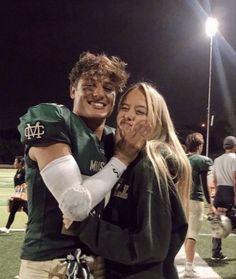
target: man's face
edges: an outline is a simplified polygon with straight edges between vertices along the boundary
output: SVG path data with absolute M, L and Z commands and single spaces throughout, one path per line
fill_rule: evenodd
M 105 120 L 111 113 L 113 109 L 115 103 L 116 93 L 114 87 L 108 78 L 101 79 L 103 78 L 96 79 L 95 77 L 90 78 L 80 78 L 76 86 L 72 86 L 70 91 L 70 95 L 73 100 L 73 112 L 78 115 L 84 118 L 91 119 L 96 119 Z

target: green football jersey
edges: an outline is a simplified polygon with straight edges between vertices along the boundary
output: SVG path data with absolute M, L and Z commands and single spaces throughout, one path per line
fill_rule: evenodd
M 82 175 L 91 176 L 100 170 L 106 163 L 109 157 L 111 157 L 113 152 L 113 137 L 114 139 L 113 129 L 109 127 L 105 127 L 103 136 L 100 142 L 96 136 L 86 125 L 81 118 L 76 115 L 64 106 L 55 104 L 44 103 L 30 108 L 26 114 L 20 118 L 20 124 L 18 128 L 21 135 L 21 141 L 25 146 L 26 151 L 25 155 L 27 167 L 26 170 L 26 179 L 28 186 L 28 199 L 29 217 L 25 240 L 23 246 L 21 258 L 28 260 L 48 260 L 63 257 L 72 251 L 76 248 L 81 247 L 77 237 L 61 234 L 62 224 L 62 213 L 59 208 L 58 203 L 43 182 L 37 163 L 31 160 L 28 155 L 28 151 L 31 146 L 43 146 L 54 143 L 64 143 L 69 145 L 72 151 L 72 154 L 76 161 L 81 171 Z M 105 142 L 106 151 L 104 147 Z
M 203 201 L 203 185 L 201 177 L 202 172 L 203 173 L 207 173 L 210 169 L 213 164 L 213 161 L 208 157 L 198 154 L 195 154 L 188 156 L 192 169 L 192 175 L 193 179 L 191 192 L 190 195 L 190 199 L 192 200 Z

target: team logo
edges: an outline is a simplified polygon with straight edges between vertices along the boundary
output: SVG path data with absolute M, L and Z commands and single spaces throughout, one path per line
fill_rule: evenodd
M 30 125 L 32 124 L 27 123 L 27 127 L 25 129 L 25 136 L 29 141 L 31 138 L 35 138 L 39 139 L 43 137 L 41 136 L 45 134 L 45 126 L 40 123 L 41 122 L 36 122 L 35 125 Z
M 98 172 L 99 171 L 104 167 L 105 163 L 105 162 L 98 161 L 92 160 L 90 162 L 90 171 Z
M 118 184 L 115 190 L 113 195 L 120 198 L 125 199 L 129 198 L 128 197 L 128 195 L 129 185 L 121 183 L 118 183 Z

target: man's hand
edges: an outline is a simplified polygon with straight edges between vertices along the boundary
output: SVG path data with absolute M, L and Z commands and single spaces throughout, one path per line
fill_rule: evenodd
M 227 208 L 219 207 L 217 207 L 216 212 L 217 215 L 225 215 L 227 211 Z
M 105 266 L 104 261 L 102 257 L 98 256 L 98 258 L 97 256 L 94 263 L 94 267 L 93 272 L 94 278 L 99 279 L 103 279 L 107 278 L 105 276 Z
M 70 229 L 69 228 L 73 222 L 71 219 L 67 218 L 64 216 L 63 217 L 63 223 L 66 229 Z
M 138 123 L 133 127 L 129 129 L 121 129 L 118 127 L 116 131 L 116 141 L 115 156 L 125 164 L 128 165 L 135 159 L 140 151 L 145 145 L 149 134 L 151 130 L 151 128 L 149 124 L 145 121 L 142 121 Z
M 212 204 L 208 204 L 208 211 L 207 215 L 212 214 L 214 214 L 216 210 L 216 209 Z

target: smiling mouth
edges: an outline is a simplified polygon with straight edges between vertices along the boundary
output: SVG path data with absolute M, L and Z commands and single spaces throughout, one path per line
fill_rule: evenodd
M 104 103 L 91 101 L 87 103 L 89 103 L 89 106 L 90 104 L 93 108 L 98 109 L 103 109 L 106 105 Z

